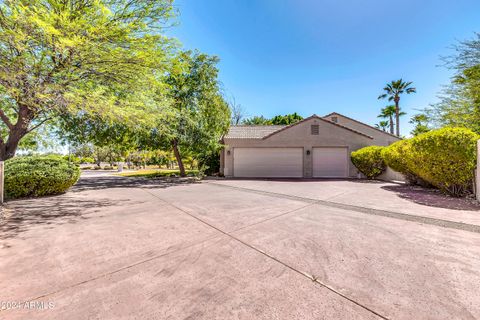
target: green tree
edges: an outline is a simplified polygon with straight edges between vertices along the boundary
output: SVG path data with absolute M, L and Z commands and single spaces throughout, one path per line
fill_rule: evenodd
M 400 80 L 392 81 L 386 85 L 383 89 L 385 93 L 380 95 L 377 99 L 388 99 L 388 101 L 393 101 L 395 104 L 395 115 L 396 135 L 400 137 L 400 108 L 399 104 L 401 95 L 404 94 L 411 94 L 416 92 L 416 88 L 412 87 L 412 82 L 404 82 L 403 79 L 398 79 Z
M 62 116 L 92 114 L 102 118 L 125 119 L 136 122 L 149 120 L 145 116 L 150 105 L 145 102 L 142 94 L 153 75 L 152 69 L 160 71 L 165 67 L 170 42 L 159 32 L 172 15 L 172 4 L 170 0 L 149 1 L 145 0 L 80 0 L 76 1 L 54 0 L 26 0 L 22 1 L 1 1 L 0 6 L 0 116 L 2 122 L 0 141 L 0 161 L 14 156 L 21 139 L 50 119 Z
M 244 120 L 243 123 L 243 124 L 248 125 L 270 125 L 272 124 L 270 119 L 265 118 L 262 114 L 261 116 L 254 116 Z
M 182 152 L 197 155 L 217 152 L 221 146 L 219 142 L 221 138 L 228 130 L 230 123 L 230 111 L 228 105 L 221 95 L 217 69 L 218 58 L 197 52 L 186 51 L 179 53 L 175 59 L 171 69 L 165 77 L 164 82 L 166 86 L 166 95 L 170 103 L 160 117 L 156 128 L 152 130 L 145 144 L 154 149 L 164 149 L 169 145 L 173 152 L 178 164 L 181 176 L 185 176 L 185 169 L 182 158 Z M 159 100 L 163 101 L 162 91 L 160 91 Z
M 410 121 L 408 122 L 415 126 L 411 133 L 414 136 L 430 131 L 430 129 L 428 125 L 429 120 L 427 115 L 420 113 L 422 114 L 417 114 L 411 117 Z
M 455 72 L 451 82 L 442 91 L 439 97 L 440 101 L 425 110 L 431 123 L 437 127 L 449 126 L 466 127 L 480 134 L 480 33 L 476 33 L 474 38 L 469 40 L 459 42 L 454 48 L 456 52 L 452 55 L 445 58 L 446 66 Z
M 274 117 L 270 120 L 271 124 L 276 125 L 288 125 L 293 124 L 303 119 L 303 117 L 298 114 L 296 112 L 292 114 L 282 115 L 278 115 Z
M 380 121 L 379 123 L 374 126 L 378 129 L 382 129 L 380 130 L 386 131 L 386 129 L 389 125 L 389 122 L 387 121 Z

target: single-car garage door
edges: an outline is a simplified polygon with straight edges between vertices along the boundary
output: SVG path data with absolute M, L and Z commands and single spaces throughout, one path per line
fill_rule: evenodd
M 348 177 L 348 149 L 343 147 L 319 147 L 317 148 L 313 148 L 313 177 Z
M 303 148 L 234 148 L 234 177 L 303 177 Z

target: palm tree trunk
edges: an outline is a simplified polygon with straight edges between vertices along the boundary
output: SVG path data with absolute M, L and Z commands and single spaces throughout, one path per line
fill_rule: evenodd
M 390 133 L 393 134 L 394 134 L 394 126 L 393 115 L 390 114 L 389 119 L 389 123 Z
M 399 124 L 400 120 L 399 109 L 399 97 L 396 97 L 394 101 L 395 101 L 395 108 L 396 126 L 396 134 L 399 138 L 400 136 L 400 129 Z

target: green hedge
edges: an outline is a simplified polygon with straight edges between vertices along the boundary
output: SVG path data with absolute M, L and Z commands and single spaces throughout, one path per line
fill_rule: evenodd
M 383 149 L 382 152 L 382 157 L 384 160 L 386 165 L 395 171 L 402 173 L 410 184 L 425 186 L 430 186 L 430 184 L 419 177 L 413 172 L 412 168 L 409 167 L 409 163 L 413 162 L 411 158 L 413 154 L 411 150 L 410 144 L 410 140 L 400 140 Z
M 415 175 L 441 190 L 457 196 L 461 196 L 466 194 L 472 192 L 474 177 L 474 170 L 476 166 L 476 144 L 480 136 L 468 129 L 460 128 L 442 128 L 444 129 L 435 130 L 419 135 L 409 140 L 409 146 L 411 154 L 407 159 L 407 166 Z
M 5 162 L 5 190 L 6 198 L 10 199 L 23 197 L 52 195 L 65 192 L 69 188 L 76 183 L 80 175 L 80 170 L 78 166 L 73 163 L 67 161 L 60 156 L 51 156 L 29 156 L 13 158 Z
M 385 163 L 382 157 L 382 151 L 385 147 L 375 146 L 370 146 L 358 150 L 351 153 L 351 157 L 352 163 L 356 166 L 358 170 L 362 173 L 369 179 L 373 179 L 377 177 L 385 171 L 386 167 Z

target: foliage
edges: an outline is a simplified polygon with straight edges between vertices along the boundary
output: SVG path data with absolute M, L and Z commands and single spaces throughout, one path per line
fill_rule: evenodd
M 185 51 L 177 55 L 171 68 L 163 81 L 166 85 L 166 96 L 171 102 L 162 115 L 158 119 L 157 125 L 142 142 L 149 149 L 160 149 L 165 150 L 169 148 L 173 151 L 180 169 L 181 175 L 186 175 L 182 159 L 182 153 L 191 153 L 197 155 L 214 152 L 220 148 L 220 139 L 228 130 L 230 123 L 230 111 L 220 92 L 220 85 L 218 79 L 217 57 L 190 51 Z M 162 93 L 158 98 L 163 100 Z
M 243 123 L 245 125 L 272 125 L 271 120 L 266 118 L 262 115 L 260 116 L 254 116 L 250 118 L 244 120 Z
M 425 110 L 432 124 L 437 127 L 445 127 L 445 126 L 469 128 L 475 132 L 480 133 L 480 33 L 476 33 L 474 38 L 469 40 L 459 42 L 454 48 L 456 52 L 451 56 L 444 58 L 446 62 L 446 66 L 456 72 L 451 82 L 442 91 L 440 97 L 440 102 L 432 105 Z
M 25 157 L 16 157 L 5 162 L 5 189 L 6 197 L 11 199 L 16 198 L 23 197 L 51 195 L 65 192 L 69 188 L 78 180 L 80 173 L 78 166 L 58 156 L 27 156 Z
M 381 121 L 377 124 L 375 124 L 375 126 L 378 130 L 379 129 L 383 131 L 386 131 L 386 129 L 389 125 L 389 122 L 387 121 Z
M 408 167 L 408 164 L 412 162 L 408 160 L 412 156 L 412 152 L 410 149 L 409 140 L 400 140 L 383 149 L 382 152 L 382 157 L 385 161 L 386 165 L 395 171 L 402 173 L 410 184 L 427 186 L 428 184 L 416 176 L 413 172 L 413 170 Z
M 303 120 L 303 117 L 298 114 L 296 112 L 292 114 L 280 115 L 278 115 L 274 117 L 270 120 L 271 124 L 276 125 L 288 125 L 293 124 L 301 120 Z
M 248 125 L 288 125 L 293 124 L 301 120 L 303 120 L 303 117 L 298 114 L 296 112 L 292 114 L 281 115 L 277 115 L 270 119 L 265 118 L 263 115 L 259 116 L 254 116 L 243 121 L 243 124 Z
M 390 105 L 381 109 L 381 113 L 377 116 L 380 118 L 388 119 L 388 124 L 390 133 L 394 135 L 395 127 L 395 126 L 393 118 L 396 114 L 396 106 L 394 105 Z M 399 116 L 403 116 L 407 113 L 399 111 Z
M 458 196 L 471 192 L 474 178 L 474 170 L 476 166 L 476 144 L 480 136 L 468 129 L 462 128 L 445 128 L 434 130 L 417 136 L 409 140 L 409 146 L 411 154 L 407 160 L 407 165 L 412 171 L 417 176 L 443 191 Z
M 430 131 L 430 129 L 428 125 L 429 120 L 427 115 L 425 114 L 421 113 L 413 116 L 409 122 L 415 126 L 411 133 L 414 136 Z
M 163 71 L 167 65 L 171 42 L 159 33 L 173 13 L 171 0 L 148 1 L 144 0 L 127 1 L 121 0 L 76 1 L 50 0 L 30 0 L 26 1 L 1 1 L 0 6 L 0 114 L 1 121 L 0 159 L 7 159 L 14 156 L 20 140 L 26 135 L 53 118 L 62 117 L 66 119 L 89 115 L 118 122 L 140 123 L 149 120 L 147 116 L 154 106 L 146 97 L 153 74 L 152 70 Z
M 402 79 L 398 79 L 400 80 L 392 81 L 386 85 L 383 89 L 384 93 L 379 96 L 378 99 L 386 99 L 395 103 L 395 117 L 396 135 L 400 137 L 400 115 L 401 115 L 399 103 L 400 101 L 400 96 L 403 94 L 411 94 L 416 92 L 416 88 L 412 87 L 412 82 L 406 82 Z
M 120 176 L 127 177 L 142 177 L 149 178 L 164 177 L 168 177 L 174 175 L 180 175 L 180 171 L 178 170 L 153 169 L 148 169 L 146 170 L 140 170 L 132 172 L 125 172 L 117 174 L 115 174 Z M 186 174 L 195 176 L 199 174 L 199 170 L 186 170 Z
M 386 170 L 386 166 L 381 153 L 384 147 L 378 146 L 369 146 L 358 150 L 351 153 L 351 157 L 352 163 L 356 166 L 358 170 L 362 173 L 369 179 L 374 179 Z

